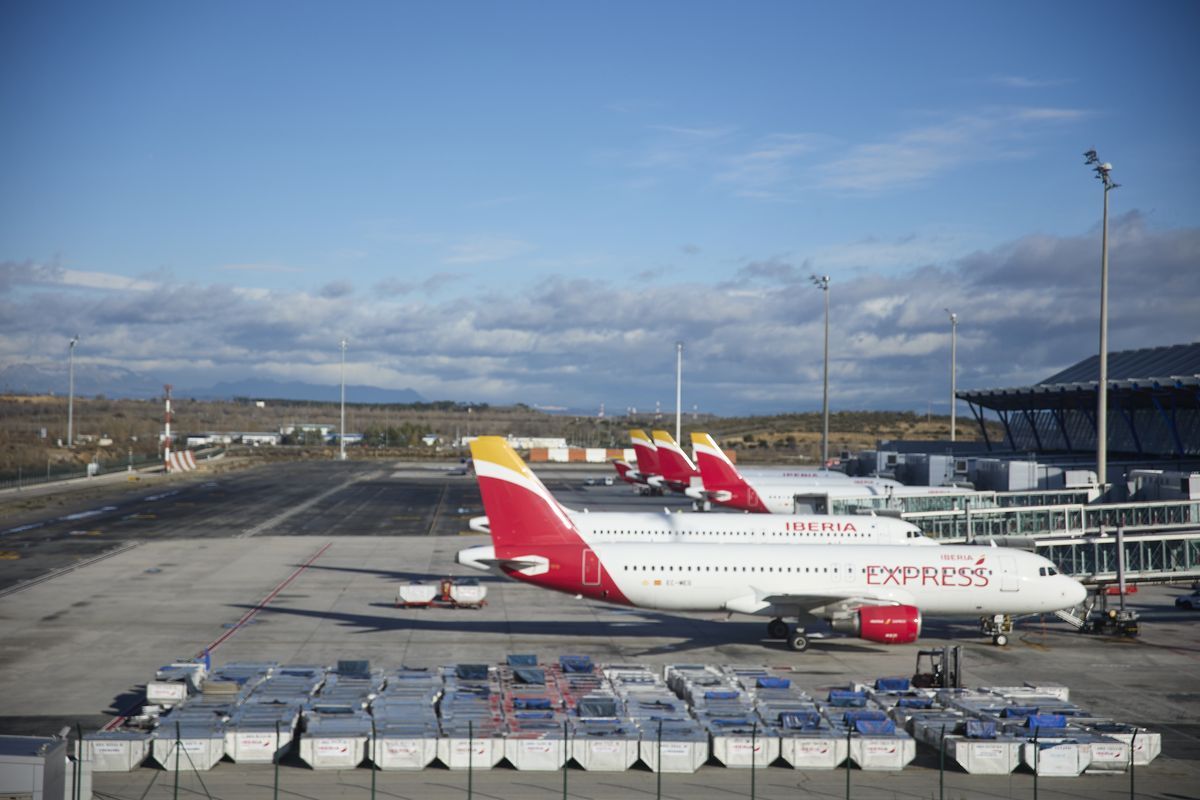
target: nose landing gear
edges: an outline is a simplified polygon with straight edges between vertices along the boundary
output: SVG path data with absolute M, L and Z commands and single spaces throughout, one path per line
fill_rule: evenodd
M 1013 623 L 1011 615 L 996 615 L 992 616 L 985 616 L 980 618 L 980 628 L 982 635 L 991 636 L 994 645 L 1000 647 L 1006 646 L 1013 631 Z

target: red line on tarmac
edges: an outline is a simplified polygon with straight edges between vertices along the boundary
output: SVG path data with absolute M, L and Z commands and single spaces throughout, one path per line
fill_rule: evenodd
M 261 611 L 286 587 L 305 570 L 310 566 L 332 546 L 332 542 L 328 542 L 280 583 L 275 586 L 270 593 L 255 606 L 249 610 L 232 626 L 221 636 L 196 653 L 195 658 L 203 657 L 205 653 L 209 653 L 229 638 Z M 106 731 L 118 728 L 128 718 L 129 713 L 124 713 L 112 720 L 101 729 Z M 129 711 L 136 709 L 136 704 Z
M 246 612 L 241 618 L 222 635 L 196 653 L 195 658 L 201 658 L 207 651 L 209 653 L 233 635 L 252 618 L 263 609 L 287 586 L 331 547 L 332 542 L 328 542 L 290 575 L 280 583 L 261 601 L 254 607 Z

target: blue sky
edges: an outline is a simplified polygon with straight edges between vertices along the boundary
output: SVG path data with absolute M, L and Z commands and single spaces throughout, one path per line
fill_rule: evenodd
M 813 271 L 833 278 L 832 401 L 836 407 L 946 408 L 949 329 L 942 308 L 960 312 L 960 388 L 1028 383 L 1095 352 L 1099 193 L 1079 154 L 1091 146 L 1115 164 L 1113 349 L 1196 340 L 1200 316 L 1198 127 L 1200 6 L 1189 3 L 650 3 L 6 3 L 0 10 L 0 104 L 7 121 L 0 158 L 0 365 L 61 361 L 62 343 L 80 328 L 80 357 L 189 385 L 254 376 L 315 382 L 336 381 L 339 337 L 349 337 L 348 371 L 354 383 L 413 388 L 428 397 L 612 408 L 673 403 L 673 341 L 686 341 L 690 405 L 725 413 L 816 408 L 820 402 L 820 294 L 806 282 Z

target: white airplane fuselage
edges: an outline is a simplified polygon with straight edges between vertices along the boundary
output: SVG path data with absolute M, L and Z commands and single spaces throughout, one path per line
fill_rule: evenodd
M 592 544 L 604 542 L 817 545 L 880 544 L 914 546 L 938 546 L 935 541 L 925 536 L 915 525 L 892 517 L 863 515 L 818 515 L 814 516 L 674 513 L 588 512 L 568 511 L 583 541 Z M 493 545 L 482 545 L 459 551 L 458 563 L 480 570 L 489 570 L 495 558 Z M 472 529 L 487 533 L 486 517 L 471 520 Z
M 681 545 L 646 543 L 596 542 L 590 545 L 593 556 L 584 551 L 580 574 L 581 592 L 610 581 L 622 597 L 610 599 L 640 607 L 681 611 L 724 611 L 773 616 L 803 614 L 813 610 L 796 601 L 772 602 L 772 597 L 861 596 L 919 608 L 923 614 L 950 616 L 1044 613 L 1077 605 L 1087 594 L 1081 584 L 1054 571 L 1052 562 L 1040 556 L 1015 549 L 972 546 L 909 547 L 903 546 L 815 546 L 712 544 Z M 536 566 L 511 571 L 514 577 L 534 582 L 554 568 L 552 555 Z

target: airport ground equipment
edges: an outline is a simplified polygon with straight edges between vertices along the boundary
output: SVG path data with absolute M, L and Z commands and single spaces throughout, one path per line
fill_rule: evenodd
M 616 695 L 622 699 L 627 714 L 640 733 L 637 757 L 653 772 L 676 773 L 693 773 L 709 759 L 708 736 L 691 714 L 685 702 L 674 694 L 657 672 L 644 665 L 618 665 L 603 667 L 603 673 Z
M 567 739 L 568 731 L 566 705 L 558 684 L 552 675 L 548 676 L 546 667 L 538 664 L 536 656 L 517 654 L 509 656 L 498 671 L 505 730 L 504 737 L 504 756 L 515 769 L 523 771 L 554 771 L 562 768 L 569 756 Z
M 232 663 L 213 671 L 198 692 L 172 708 L 149 705 L 133 719 L 154 718 L 143 730 L 131 727 L 82 736 L 80 765 L 103 772 L 133 770 L 149 755 L 168 770 L 204 771 L 226 756 L 245 764 L 275 764 L 292 751 L 314 769 L 349 769 L 370 762 L 379 769 L 420 770 L 437 760 L 450 769 L 486 770 L 507 759 L 516 770 L 561 770 L 571 759 L 587 770 L 622 771 L 640 761 L 654 772 L 694 772 L 709 759 L 731 768 L 764 768 L 776 762 L 797 769 L 829 770 L 851 763 L 865 770 L 901 771 L 914 759 L 918 745 L 930 746 L 971 774 L 1005 774 L 1021 768 L 1045 777 L 1120 772 L 1151 763 L 1161 752 L 1161 734 L 1119 722 L 1072 703 L 1068 687 L 1049 683 L 960 688 L 961 656 L 957 646 L 921 652 L 915 681 L 894 676 L 818 689 L 798 686 L 804 674 L 758 665 L 672 664 L 661 670 L 638 664 L 596 664 L 587 656 L 564 656 L 546 663 L 531 655 L 512 655 L 502 664 L 456 664 L 435 668 L 372 669 L 366 661 L 344 661 L 331 668 L 258 662 Z M 300 726 L 295 724 L 296 709 L 303 709 Z
M 401 585 L 398 590 L 395 606 L 406 608 L 423 608 L 427 607 L 479 609 L 486 605 L 487 588 L 472 578 L 446 578 L 436 583 L 414 581 Z
M 961 645 L 954 645 L 935 649 L 920 649 L 917 654 L 915 671 L 911 681 L 913 687 L 941 689 L 961 687 Z
M 142 765 L 148 756 L 153 735 L 151 731 L 137 730 L 125 730 L 105 731 L 101 730 L 85 734 L 83 738 L 83 759 L 92 761 L 92 769 L 97 772 L 128 772 Z
M 300 756 L 312 769 L 344 769 L 357 767 L 364 760 L 368 741 L 372 731 L 372 719 L 367 710 L 386 682 L 381 670 L 372 670 L 366 661 L 344 660 L 339 662 L 337 668 L 329 673 L 319 691 L 304 707 L 302 725 L 303 731 L 300 741 Z
M 376 767 L 385 770 L 419 770 L 431 764 L 437 756 L 437 742 L 440 734 L 436 705 L 442 696 L 444 685 L 441 675 L 434 670 L 405 668 L 387 672 L 385 688 L 371 702 L 371 713 L 375 724 L 368 756 Z
M 484 664 L 458 664 L 441 668 L 445 688 L 439 706 L 442 736 L 438 741 L 438 758 L 444 766 L 452 770 L 490 769 L 505 757 L 499 675 L 497 667 Z
M 67 742 L 64 738 L 50 737 L 0 736 L 0 796 L 34 800 L 57 800 L 71 797 L 71 788 L 67 780 Z

